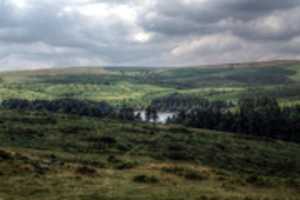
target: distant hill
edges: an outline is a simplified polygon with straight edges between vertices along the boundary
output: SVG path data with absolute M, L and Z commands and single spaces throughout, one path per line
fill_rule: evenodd
M 300 102 L 300 61 L 294 60 L 282 60 L 276 61 L 241 63 L 227 64 L 221 65 L 178 67 L 102 67 L 73 67 L 18 71 L 4 72 L 0 73 L 0 99 L 20 98 L 32 100 L 37 99 L 52 99 L 65 98 L 84 99 L 96 101 L 100 101 L 104 100 L 114 104 L 120 104 L 127 103 L 135 106 L 147 105 L 155 98 L 168 95 L 174 93 L 182 93 L 207 98 L 213 100 L 226 100 L 235 101 L 242 95 L 246 93 L 250 90 L 260 91 L 261 93 L 280 98 L 283 104 L 294 103 Z
M 194 66 L 192 67 L 205 68 L 243 68 L 256 67 L 254 68 L 261 67 L 270 67 L 281 66 L 300 65 L 300 60 L 273 60 L 269 61 L 251 62 L 233 63 L 222 64 L 204 65 Z
M 2 75 L 18 75 L 23 76 L 21 75 L 28 76 L 43 76 L 48 75 L 52 76 L 59 75 L 81 75 L 92 74 L 96 75 L 108 73 L 104 68 L 100 67 L 64 67 L 60 68 L 56 68 L 38 69 L 28 70 L 12 71 L 4 72 L 0 73 Z
M 131 70 L 146 69 L 150 71 L 155 71 L 165 69 L 191 68 L 213 69 L 224 68 L 247 68 L 251 67 L 255 68 L 266 67 L 287 66 L 296 65 L 300 65 L 300 60 L 273 60 L 269 61 L 253 62 L 231 63 L 206 65 L 181 66 L 179 67 L 166 66 L 168 67 L 152 67 L 146 66 L 148 67 L 138 66 L 121 66 L 117 67 L 111 66 L 93 66 L 67 67 L 39 69 L 25 70 L 11 71 L 7 71 L 0 73 L 1 74 L 9 75 L 13 74 L 32 75 L 59 75 L 68 74 L 72 75 L 81 74 L 98 74 L 109 73 L 109 71 L 123 70 L 127 70 L 127 69 Z

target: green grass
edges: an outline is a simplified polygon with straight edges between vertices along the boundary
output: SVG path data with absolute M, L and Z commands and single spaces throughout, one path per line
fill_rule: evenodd
M 165 200 L 176 199 L 235 199 L 239 200 L 250 199 L 298 199 L 300 192 L 299 188 L 300 180 L 300 145 L 286 142 L 250 137 L 204 130 L 199 130 L 176 126 L 158 126 L 153 129 L 152 125 L 126 123 L 113 120 L 34 112 L 22 112 L 1 110 L 0 117 L 0 198 L 5 199 L 94 199 L 161 199 Z

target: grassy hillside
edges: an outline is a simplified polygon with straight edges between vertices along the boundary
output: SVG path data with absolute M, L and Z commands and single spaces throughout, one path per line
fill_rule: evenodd
M 132 67 L 116 68 L 72 68 L 31 71 L 8 72 L 0 74 L 0 97 L 2 100 L 11 98 L 38 99 L 46 99 L 69 98 L 86 99 L 98 101 L 102 100 L 106 100 L 114 104 L 126 103 L 136 105 L 146 105 L 154 98 L 170 94 L 175 92 L 189 94 L 208 98 L 214 100 L 218 99 L 223 100 L 236 100 L 250 89 L 257 91 L 266 92 L 270 95 L 280 98 L 283 104 L 299 102 L 300 98 L 299 92 L 300 86 L 300 64 L 296 61 L 273 62 L 237 64 L 203 67 L 167 68 L 136 68 Z
M 267 199 L 271 200 L 280 199 L 299 199 L 300 191 L 300 145 L 296 144 L 270 140 L 265 140 L 226 133 L 191 129 L 179 126 L 160 126 L 154 127 L 150 124 L 135 124 L 109 120 L 54 114 L 1 110 L 0 118 L 0 199 L 29 199 L 33 200 L 48 199 L 156 199 L 176 200 L 185 199 L 242 199 Z

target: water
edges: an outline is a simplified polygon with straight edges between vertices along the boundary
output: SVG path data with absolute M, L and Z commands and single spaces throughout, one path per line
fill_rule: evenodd
M 167 122 L 168 118 L 171 118 L 175 116 L 177 114 L 173 112 L 159 112 L 157 113 L 158 115 L 157 123 L 160 123 L 165 124 Z M 146 112 L 144 111 L 136 111 L 135 114 L 136 114 L 140 113 L 142 120 L 142 121 L 146 121 Z

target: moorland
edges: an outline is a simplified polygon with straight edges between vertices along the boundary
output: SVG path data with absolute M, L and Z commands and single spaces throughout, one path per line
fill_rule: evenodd
M 205 129 L 176 122 L 165 124 L 148 123 L 131 117 L 134 109 L 145 109 L 154 104 L 170 97 L 184 97 L 182 101 L 189 101 L 183 106 L 201 104 L 204 98 L 210 102 L 226 102 L 230 111 L 238 116 L 241 112 L 240 99 L 246 96 L 266 96 L 273 106 L 280 113 L 290 112 L 294 130 L 298 131 L 300 92 L 300 61 L 274 61 L 258 63 L 232 64 L 206 67 L 202 66 L 178 68 L 163 67 L 159 68 L 143 67 L 86 67 L 50 69 L 44 70 L 4 72 L 0 74 L 0 96 L 2 104 L 0 111 L 0 199 L 37 200 L 43 199 L 124 200 L 140 199 L 167 200 L 283 200 L 296 200 L 300 198 L 300 145 L 298 141 L 258 134 L 242 134 L 218 130 L 214 127 Z M 264 106 L 254 107 L 258 116 L 266 116 Z M 110 114 L 104 114 L 103 108 L 111 108 Z M 162 109 L 175 106 L 167 104 Z

